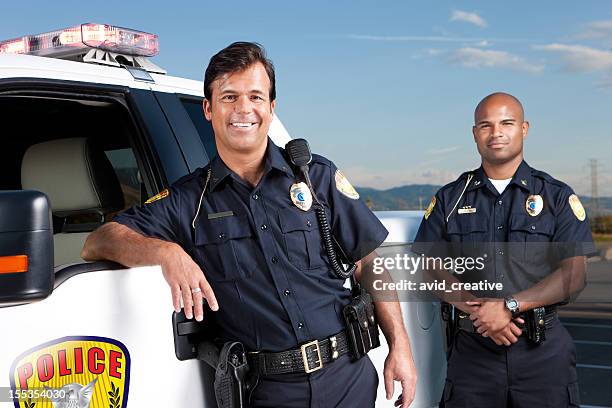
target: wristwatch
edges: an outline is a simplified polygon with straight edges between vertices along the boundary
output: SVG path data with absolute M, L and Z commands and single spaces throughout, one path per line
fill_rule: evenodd
M 512 318 L 517 318 L 519 315 L 519 303 L 515 298 L 511 297 L 508 297 L 504 299 L 506 308 L 511 312 L 512 316 Z

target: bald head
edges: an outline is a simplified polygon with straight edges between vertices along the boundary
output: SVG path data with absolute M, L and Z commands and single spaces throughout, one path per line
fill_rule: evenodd
M 501 92 L 497 92 L 489 95 L 482 99 L 475 108 L 474 115 L 474 123 L 478 124 L 482 116 L 483 111 L 485 111 L 490 107 L 505 106 L 515 113 L 515 119 L 521 122 L 524 121 L 524 110 L 520 101 L 512 95 Z
M 529 123 L 524 120 L 524 113 L 522 105 L 519 100 L 510 94 L 498 92 L 489 95 L 480 101 L 475 110 L 474 117 L 473 135 L 484 166 L 490 177 L 494 175 L 506 174 L 503 170 L 500 174 L 497 169 L 511 169 L 510 177 L 519 165 L 523 156 L 523 141 L 528 135 Z

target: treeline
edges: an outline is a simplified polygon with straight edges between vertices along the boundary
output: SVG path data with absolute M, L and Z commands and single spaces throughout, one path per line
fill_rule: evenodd
M 600 234 L 612 234 L 612 215 L 604 215 L 600 216 L 593 217 L 590 221 L 591 221 L 591 229 L 593 233 Z

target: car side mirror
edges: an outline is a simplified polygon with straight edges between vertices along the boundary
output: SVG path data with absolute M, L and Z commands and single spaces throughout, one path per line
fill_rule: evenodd
M 50 212 L 50 205 L 47 196 L 42 192 L 30 190 L 21 190 L 17 191 L 0 191 L 0 305 L 26 303 L 43 299 L 50 295 L 53 290 L 54 284 L 53 230 Z

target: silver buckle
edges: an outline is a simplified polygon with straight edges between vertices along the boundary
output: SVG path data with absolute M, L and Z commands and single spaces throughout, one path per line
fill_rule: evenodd
M 304 365 L 305 373 L 309 373 L 317 371 L 323 367 L 323 361 L 322 363 L 321 353 L 319 345 L 318 340 L 313 340 L 313 341 L 303 344 L 300 348 L 303 361 Z M 317 364 L 314 368 L 310 368 L 308 361 L 308 349 L 315 346 L 316 353 L 318 358 L 316 362 Z

